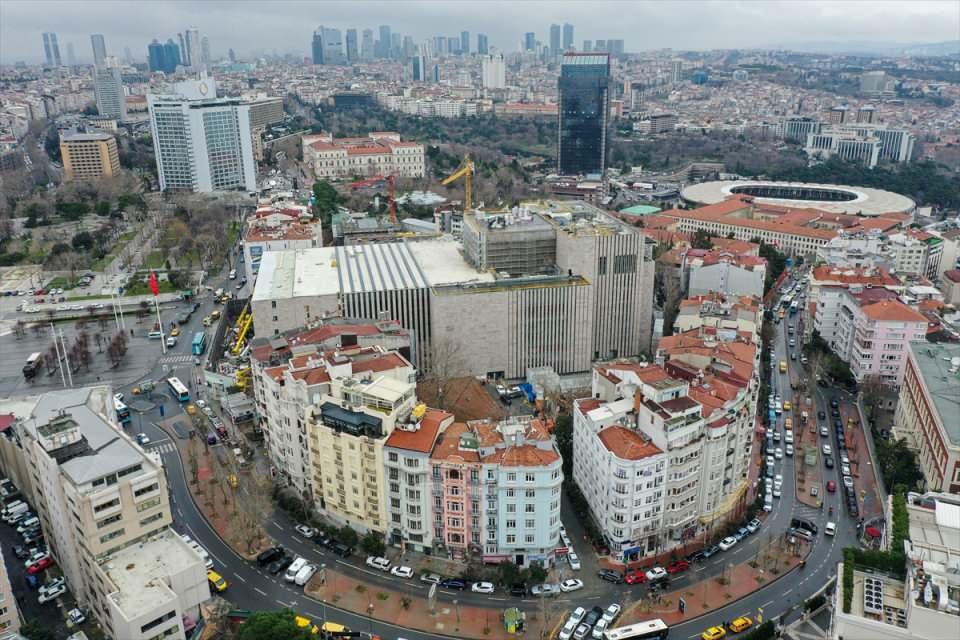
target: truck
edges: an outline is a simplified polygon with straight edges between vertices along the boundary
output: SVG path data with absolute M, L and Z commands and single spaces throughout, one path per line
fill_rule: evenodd
M 40 352 L 33 352 L 28 358 L 22 369 L 23 375 L 25 380 L 32 380 L 43 365 L 43 354 Z

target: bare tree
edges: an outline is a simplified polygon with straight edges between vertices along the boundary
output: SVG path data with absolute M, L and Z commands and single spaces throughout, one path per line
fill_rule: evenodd
M 435 387 L 437 408 L 446 409 L 446 394 L 448 390 L 448 385 L 451 379 L 463 373 L 465 362 L 460 343 L 445 337 L 434 338 L 425 361 L 426 368 L 424 380 Z
M 255 552 L 266 538 L 266 533 L 262 525 L 271 516 L 273 509 L 271 481 L 265 476 L 253 474 L 243 476 L 243 481 L 238 485 L 239 498 L 236 502 L 237 509 L 234 521 L 235 529 L 241 543 L 245 545 L 248 554 Z

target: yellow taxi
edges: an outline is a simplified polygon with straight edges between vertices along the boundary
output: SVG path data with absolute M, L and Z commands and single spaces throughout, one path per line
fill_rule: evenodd
M 748 629 L 752 626 L 753 622 L 751 618 L 747 616 L 741 616 L 732 621 L 729 625 L 729 630 L 734 633 L 740 633 Z
M 221 311 L 217 309 L 216 309 L 211 312 L 210 317 L 211 318 L 215 320 L 219 318 L 221 315 Z
M 309 619 L 302 616 L 297 615 L 295 618 L 295 623 L 298 628 L 306 629 L 310 628 L 312 634 L 319 634 L 319 627 L 313 624 Z
M 170 332 L 170 336 L 176 337 L 180 335 L 180 331 L 179 327 L 173 327 Z
M 228 582 L 219 574 L 212 570 L 208 570 L 207 575 L 208 581 L 214 590 L 218 592 L 224 592 L 228 587 Z
M 784 400 L 783 404 L 783 408 L 785 412 L 791 410 L 792 406 L 791 402 L 788 400 Z
M 702 640 L 719 640 L 726 636 L 726 631 L 723 627 L 719 626 L 714 626 L 709 628 L 701 634 Z

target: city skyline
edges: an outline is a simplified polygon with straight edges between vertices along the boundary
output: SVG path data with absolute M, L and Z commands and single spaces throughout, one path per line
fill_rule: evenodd
M 662 3 L 646 2 L 630 4 L 632 19 L 624 20 L 622 2 L 598 2 L 585 6 L 572 3 L 533 2 L 509 6 L 511 27 L 503 27 L 502 11 L 490 11 L 490 2 L 473 10 L 451 3 L 407 1 L 403 12 L 395 4 L 380 2 L 326 2 L 321 13 L 315 6 L 298 2 L 273 2 L 268 9 L 251 3 L 231 5 L 228 13 L 223 2 L 184 3 L 157 2 L 140 5 L 136 14 L 116 11 L 116 2 L 96 1 L 79 5 L 62 2 L 45 2 L 41 11 L 34 2 L 6 0 L 0 3 L 0 64 L 43 62 L 44 54 L 40 33 L 55 32 L 62 44 L 88 42 L 91 34 L 103 33 L 116 52 L 130 46 L 137 59 L 145 59 L 147 43 L 192 24 L 209 37 L 214 58 L 225 57 L 230 47 L 243 56 L 259 50 L 310 56 L 310 34 L 319 24 L 338 29 L 377 29 L 382 23 L 418 42 L 439 34 L 456 37 L 463 31 L 488 34 L 490 45 L 506 53 L 518 50 L 525 31 L 534 30 L 537 40 L 549 46 L 551 24 L 571 24 L 576 30 L 575 46 L 587 38 L 617 38 L 625 40 L 627 52 L 671 47 L 680 50 L 789 47 L 792 42 L 802 47 L 812 42 L 846 44 L 853 50 L 875 42 L 877 47 L 955 40 L 960 11 L 958 3 L 935 0 L 908 3 L 824 2 L 769 1 L 765 2 Z M 745 41 L 744 22 L 754 25 L 749 31 L 763 36 Z M 87 47 L 80 47 L 79 63 L 93 61 Z M 253 24 L 258 25 L 259 34 L 245 32 Z M 799 22 L 808 27 L 799 33 L 793 26 Z M 644 28 L 657 23 L 657 29 Z

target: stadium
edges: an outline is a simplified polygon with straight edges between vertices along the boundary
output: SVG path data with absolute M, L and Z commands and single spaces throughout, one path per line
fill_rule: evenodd
M 879 216 L 886 213 L 913 213 L 916 205 L 912 199 L 892 192 L 873 188 L 839 185 L 762 181 L 711 181 L 688 186 L 682 190 L 681 197 L 686 203 L 697 206 L 715 204 L 737 195 L 750 196 L 763 203 L 795 208 L 809 208 L 838 213 L 868 216 Z

